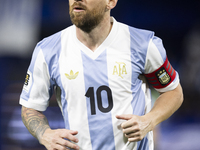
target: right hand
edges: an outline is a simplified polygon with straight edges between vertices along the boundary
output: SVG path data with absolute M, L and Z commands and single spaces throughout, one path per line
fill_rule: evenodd
M 76 150 L 79 150 L 79 148 L 75 143 L 78 143 L 78 140 L 74 135 L 78 134 L 78 131 L 69 130 L 65 129 L 59 129 L 53 130 L 49 128 L 44 133 L 41 139 L 40 138 L 40 143 L 45 146 L 48 150 L 69 150 L 69 148 Z M 71 142 L 75 142 L 73 143 Z

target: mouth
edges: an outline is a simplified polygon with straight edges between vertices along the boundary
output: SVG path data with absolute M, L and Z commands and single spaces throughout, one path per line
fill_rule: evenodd
M 76 12 L 81 12 L 85 10 L 86 9 L 82 6 L 77 5 L 73 6 L 73 11 Z
M 73 9 L 75 13 L 76 12 L 80 12 L 85 10 L 84 9 L 77 7 Z

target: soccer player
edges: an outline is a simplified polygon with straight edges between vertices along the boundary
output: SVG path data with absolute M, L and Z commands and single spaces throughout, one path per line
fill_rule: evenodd
M 22 119 L 25 125 L 32 135 L 38 139 L 41 144 L 45 146 L 48 150 L 66 150 L 68 149 L 83 150 L 153 150 L 153 142 L 152 131 L 156 125 L 168 118 L 179 108 L 183 100 L 183 96 L 178 74 L 172 67 L 167 58 L 161 39 L 155 36 L 153 32 L 134 28 L 118 22 L 110 15 L 110 11 L 117 5 L 117 0 L 69 0 L 69 13 L 73 25 L 51 36 L 44 39 L 38 43 L 34 51 L 30 65 L 28 69 L 24 86 L 20 98 L 20 103 L 22 106 Z M 51 129 L 46 118 L 42 112 L 46 110 L 53 91 L 55 92 L 57 100 L 62 112 L 65 124 L 65 129 Z M 151 103 L 149 83 L 161 94 L 151 110 Z

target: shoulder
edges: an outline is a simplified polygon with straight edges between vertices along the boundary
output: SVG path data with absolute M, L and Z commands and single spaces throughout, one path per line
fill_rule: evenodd
M 47 37 L 40 41 L 37 45 L 37 47 L 41 47 L 39 48 L 44 49 L 52 47 L 54 45 L 59 43 L 57 42 L 60 42 L 61 35 L 62 31 L 60 31 L 52 35 Z
M 154 34 L 156 34 L 152 31 L 148 30 L 134 27 L 120 22 L 117 22 L 118 26 L 118 30 L 119 30 L 118 32 L 125 37 L 126 37 L 127 40 L 130 40 L 131 47 L 132 51 L 140 52 L 145 53 L 147 52 L 148 46 L 151 40 L 152 39 L 154 38 Z
M 154 36 L 154 32 L 149 30 L 142 29 L 133 27 L 132 26 L 128 26 L 129 31 L 130 33 L 130 37 L 132 41 L 132 42 L 137 43 L 142 43 L 139 45 L 144 46 L 144 43 L 146 47 L 147 47 L 150 41 Z
M 43 63 L 47 64 L 48 66 L 52 64 L 53 63 L 57 63 L 59 59 L 61 50 L 62 50 L 62 43 L 61 41 L 63 33 L 67 33 L 66 34 L 71 30 L 71 26 L 54 34 L 50 36 L 45 38 L 38 43 L 37 44 L 33 52 L 33 53 L 30 66 L 32 66 L 29 68 L 34 68 L 35 65 L 39 60 L 40 64 Z
M 146 60 L 146 58 L 150 43 L 151 43 L 152 39 L 154 39 L 154 32 L 152 31 L 138 28 L 127 25 L 122 24 L 122 26 L 126 26 L 126 27 L 128 31 L 128 35 L 130 46 L 131 56 L 136 63 L 141 67 L 141 71 L 144 72 L 144 68 Z
M 148 41 L 148 43 L 150 39 L 152 39 L 155 33 L 153 31 L 145 29 L 139 28 L 134 27 L 120 22 L 117 22 L 119 26 L 119 29 L 122 30 L 123 30 L 123 29 L 128 31 L 130 35 L 130 37 L 133 41 L 133 39 L 138 40 L 138 42 L 143 41 Z
M 64 36 L 69 36 L 69 32 L 72 30 L 72 26 L 71 26 L 69 27 L 68 27 L 52 35 L 45 38 L 39 42 L 37 44 L 34 50 L 33 55 L 37 56 L 37 55 L 40 51 L 43 55 L 45 59 L 49 59 L 54 56 L 57 55 L 59 55 L 61 50 L 62 44 L 63 33 L 64 34 L 66 35 Z
M 56 44 L 57 46 L 62 43 L 61 42 L 62 35 L 65 33 L 66 34 L 72 30 L 72 26 L 71 26 L 69 27 L 68 27 L 52 35 L 47 37 L 40 41 L 37 45 L 38 48 L 39 46 L 42 50 L 49 49 L 47 50 L 54 48 L 56 48 Z

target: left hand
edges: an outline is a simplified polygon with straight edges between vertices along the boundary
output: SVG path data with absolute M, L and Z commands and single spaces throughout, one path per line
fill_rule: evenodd
M 121 126 L 123 130 L 123 132 L 128 139 L 128 141 L 133 142 L 141 141 L 151 129 L 151 121 L 144 118 L 146 117 L 142 116 L 138 116 L 130 114 L 125 114 L 121 115 L 117 115 L 116 117 L 117 119 L 121 119 L 126 120 L 125 122 L 121 124 Z

